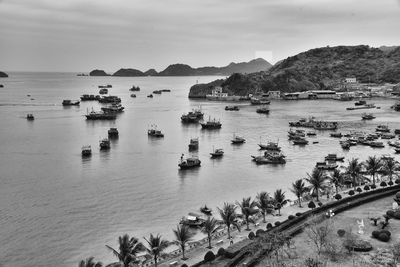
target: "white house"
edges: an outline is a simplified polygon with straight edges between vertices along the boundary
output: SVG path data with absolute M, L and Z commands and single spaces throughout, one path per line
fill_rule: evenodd
M 345 78 L 345 83 L 357 83 L 357 82 L 356 78 L 352 77 L 348 78 Z

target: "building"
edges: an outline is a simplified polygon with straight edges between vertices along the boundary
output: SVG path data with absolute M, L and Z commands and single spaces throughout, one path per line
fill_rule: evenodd
M 268 94 L 268 98 L 271 99 L 280 99 L 281 97 L 281 92 L 279 91 L 269 91 Z
M 318 99 L 332 99 L 337 97 L 336 94 L 336 92 L 331 90 L 315 90 L 310 92 L 317 96 L 315 97 Z
M 348 78 L 345 78 L 344 82 L 347 83 L 357 83 L 357 82 L 356 78 L 352 77 Z
M 219 101 L 239 101 L 241 97 L 239 96 L 230 96 L 227 94 L 229 93 L 223 92 L 223 88 L 219 86 L 215 86 L 213 89 L 211 94 L 207 94 L 206 97 L 206 99 L 210 100 Z

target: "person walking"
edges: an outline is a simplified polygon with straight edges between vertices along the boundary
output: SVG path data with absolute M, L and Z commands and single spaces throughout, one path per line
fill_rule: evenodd
M 230 245 L 233 245 L 234 241 L 233 243 L 233 239 L 234 238 L 230 237 Z

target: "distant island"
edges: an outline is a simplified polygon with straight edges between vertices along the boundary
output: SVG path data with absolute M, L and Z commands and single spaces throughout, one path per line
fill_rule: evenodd
M 8 76 L 8 74 L 4 72 L 0 71 L 0 78 L 7 78 Z
M 264 59 L 258 58 L 248 62 L 234 63 L 230 63 L 229 65 L 222 67 L 208 67 L 192 68 L 191 66 L 184 64 L 173 64 L 168 66 L 164 71 L 158 72 L 154 69 L 150 69 L 144 72 L 137 69 L 131 68 L 122 68 L 114 73 L 112 76 L 125 77 L 155 76 L 193 76 L 214 75 L 218 75 L 225 76 L 230 75 L 234 73 L 250 73 L 254 72 L 265 71 L 272 67 L 272 65 Z M 110 76 L 105 71 L 96 69 L 90 72 L 89 76 Z
M 266 71 L 245 74 L 235 73 L 226 79 L 221 80 L 217 80 L 207 84 L 199 84 L 193 85 L 190 89 L 189 98 L 205 98 L 206 94 L 210 94 L 212 90 L 213 86 L 222 86 L 228 94 L 243 96 L 257 92 L 279 91 L 284 92 L 298 92 L 310 90 L 325 90 L 332 89 L 347 77 L 356 77 L 359 82 L 364 83 L 400 83 L 400 46 L 374 48 L 365 45 L 347 46 L 325 47 L 312 49 L 287 58 L 277 63 Z

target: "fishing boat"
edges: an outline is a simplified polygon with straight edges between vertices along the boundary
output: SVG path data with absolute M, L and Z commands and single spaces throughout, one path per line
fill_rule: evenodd
M 154 95 L 150 94 L 146 96 L 149 98 L 153 98 L 153 96 Z
M 162 130 L 158 130 L 156 126 L 152 126 L 152 128 L 148 129 L 148 136 L 153 137 L 160 138 L 164 137 L 164 134 L 160 131 Z
M 359 100 L 355 102 L 354 105 L 357 106 L 361 106 L 366 104 L 366 101 L 364 100 Z
M 291 128 L 288 132 L 288 139 L 291 140 L 303 137 L 305 137 L 305 133 L 304 130 L 297 129 L 293 131 Z
M 340 143 L 340 144 L 342 148 L 342 149 L 346 150 L 350 149 L 351 145 L 349 142 L 345 141 L 343 142 Z
M 186 225 L 190 227 L 201 227 L 203 226 L 205 221 L 202 217 L 203 216 L 193 213 L 188 213 L 188 216 L 182 217 L 180 224 Z
M 101 103 L 119 103 L 121 102 L 121 98 L 120 98 L 116 96 L 103 96 L 98 100 L 100 104 Z
M 76 100 L 72 101 L 74 100 L 63 100 L 62 103 L 63 106 L 67 106 L 78 105 L 80 104 L 80 101 Z
M 270 111 L 269 108 L 265 107 L 260 107 L 262 108 L 257 108 L 256 111 L 257 113 L 262 114 L 269 114 Z
M 362 120 L 371 120 L 377 118 L 371 113 L 363 113 L 362 116 Z
M 261 150 L 276 151 L 281 151 L 281 147 L 278 144 L 278 142 L 269 142 L 266 144 L 262 144 L 260 140 L 260 143 L 258 144 Z
M 207 216 L 211 216 L 212 214 L 212 209 L 208 208 L 205 204 L 205 206 L 200 208 L 200 212 L 201 212 L 207 215 Z
M 183 114 L 181 117 L 182 124 L 183 123 L 196 123 L 203 119 L 204 113 L 200 110 L 202 109 L 192 109 L 194 110 L 187 113 L 188 114 Z
M 124 107 L 119 103 L 112 103 L 112 104 L 105 107 L 102 107 L 101 110 L 105 113 L 120 113 L 124 111 Z
M 232 144 L 243 144 L 245 141 L 246 140 L 242 137 L 235 135 L 233 135 L 233 139 L 231 141 Z
M 201 162 L 198 158 L 194 157 L 186 158 L 185 160 L 183 159 L 184 155 L 182 153 L 180 161 L 178 165 L 182 170 L 189 169 L 193 168 L 200 167 L 201 163 Z
M 293 139 L 293 144 L 296 145 L 307 145 L 309 143 L 308 140 L 307 140 L 304 138 L 296 138 L 298 139 Z
M 155 90 L 154 89 L 153 94 L 162 94 L 162 91 L 160 90 Z
M 100 146 L 100 150 L 106 150 L 110 149 L 110 140 L 107 138 L 103 138 L 105 139 L 100 140 L 99 144 Z
M 214 151 L 210 153 L 211 157 L 214 158 L 222 157 L 224 154 L 224 153 L 223 149 L 219 148 L 214 150 L 212 150 Z
M 325 158 L 326 161 L 344 161 L 344 156 L 338 157 L 337 154 L 328 154 Z
M 269 97 L 268 94 L 260 94 L 262 95 L 257 95 L 250 98 L 250 103 L 253 105 L 269 105 L 270 103 Z
M 396 148 L 400 148 L 400 142 L 398 141 L 393 141 L 395 142 L 389 141 L 388 140 L 388 145 Z
M 81 101 L 96 101 L 100 99 L 101 98 L 100 95 L 94 95 L 84 94 L 80 97 Z
M 130 97 L 135 98 L 136 98 L 136 94 L 131 94 Z
M 201 123 L 202 129 L 220 129 L 222 125 L 219 120 L 218 122 L 215 118 L 212 121 L 209 117 L 209 120 L 206 122 Z
M 92 153 L 91 146 L 89 145 L 84 145 L 86 146 L 82 146 L 81 150 L 81 154 L 83 157 L 90 156 Z
M 116 115 L 115 113 L 111 113 L 97 112 L 92 110 L 91 112 L 85 115 L 87 120 L 114 120 L 116 119 Z
M 230 111 L 239 111 L 239 107 L 237 106 L 225 106 L 225 110 Z
M 309 131 L 305 134 L 308 136 L 316 136 L 316 132 L 314 131 Z
M 400 101 L 396 102 L 393 106 L 390 107 L 396 111 L 400 111 Z
M 282 153 L 275 151 L 266 151 L 263 156 L 251 156 L 257 165 L 258 164 L 285 164 L 286 162 L 286 155 L 285 157 Z
M 102 95 L 103 94 L 107 94 L 108 93 L 108 89 L 104 88 L 103 88 L 99 90 L 99 94 Z
M 134 86 L 134 85 L 128 90 L 131 91 L 140 91 L 140 87 L 138 86 Z
M 314 124 L 313 128 L 316 130 L 336 130 L 338 125 L 337 122 L 320 121 L 318 121 Z
M 381 125 L 383 124 L 379 125 L 376 127 L 376 131 L 379 132 L 390 132 L 390 130 L 387 125 Z
M 384 139 L 392 139 L 396 137 L 395 134 L 389 133 L 382 133 L 381 138 Z
M 370 147 L 377 148 L 383 148 L 384 146 L 383 142 L 375 141 L 369 141 L 368 144 Z
M 27 114 L 26 119 L 29 120 L 34 120 L 34 118 L 33 114 Z
M 337 168 L 339 166 L 334 162 L 327 162 L 323 161 L 325 162 L 317 162 L 316 164 L 316 168 L 323 170 L 333 170 Z
M 199 138 L 194 138 L 190 139 L 190 142 L 188 146 L 189 148 L 189 150 L 194 150 L 198 149 L 199 145 Z
M 108 131 L 108 135 L 111 139 L 113 137 L 117 137 L 119 136 L 119 132 L 117 128 L 110 128 Z

